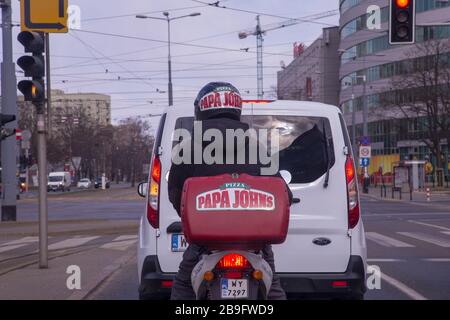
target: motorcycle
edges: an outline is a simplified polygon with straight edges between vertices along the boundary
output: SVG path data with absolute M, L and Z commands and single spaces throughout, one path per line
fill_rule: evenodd
M 195 244 L 206 248 L 206 252 L 194 268 L 191 274 L 191 280 L 194 291 L 198 300 L 266 300 L 272 284 L 273 274 L 270 266 L 263 257 L 263 249 L 266 245 L 283 243 L 286 239 L 289 221 L 289 197 L 285 181 L 279 177 L 256 177 L 247 175 L 225 174 L 220 176 L 191 178 L 186 181 L 183 190 L 181 212 L 183 228 L 187 241 L 191 244 Z

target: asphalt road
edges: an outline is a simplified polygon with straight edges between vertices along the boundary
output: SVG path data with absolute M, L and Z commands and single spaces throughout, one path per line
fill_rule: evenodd
M 106 219 L 123 219 L 127 220 L 134 219 L 138 220 L 144 208 L 145 201 L 137 195 L 136 189 L 128 186 L 130 185 L 121 185 L 117 186 L 113 184 L 111 188 L 106 190 L 94 189 L 79 191 L 75 189 L 70 193 L 49 193 L 48 200 L 48 212 L 49 220 L 67 220 Z M 31 197 L 18 201 L 17 216 L 17 221 L 33 221 L 38 219 L 38 203 L 36 197 Z
M 419 200 L 412 202 L 404 201 L 380 200 L 373 196 L 362 196 L 363 218 L 366 232 L 368 251 L 368 264 L 381 270 L 381 289 L 368 290 L 365 299 L 450 299 L 450 197 L 429 203 Z M 138 220 L 144 208 L 144 201 L 135 195 L 135 190 L 131 188 L 124 188 L 105 191 L 93 191 L 69 194 L 62 196 L 52 196 L 49 202 L 50 220 L 63 220 L 84 219 L 89 225 L 89 219 L 107 219 L 116 224 L 121 220 Z M 138 282 L 136 260 L 135 256 L 124 264 L 104 281 L 86 298 L 93 299 L 137 299 Z M 19 201 L 19 220 L 37 220 L 37 204 L 35 199 Z M 108 238 L 92 240 L 93 246 L 104 241 L 114 241 Z M 135 251 L 135 244 L 128 246 L 125 252 Z M 50 242 L 56 242 L 64 239 L 53 238 Z M 102 259 L 101 253 L 95 258 Z M 71 242 L 81 241 L 73 238 Z
M 402 300 L 419 299 L 450 299 L 450 201 L 440 201 L 436 203 L 385 201 L 365 196 L 362 200 L 362 206 L 364 210 L 363 217 L 368 238 L 368 264 L 379 268 L 382 274 L 381 279 L 381 289 L 369 290 L 364 298 L 369 300 L 388 299 Z M 138 282 L 136 268 L 136 260 L 134 259 L 114 274 L 98 288 L 94 294 L 88 298 L 92 299 L 136 299 Z

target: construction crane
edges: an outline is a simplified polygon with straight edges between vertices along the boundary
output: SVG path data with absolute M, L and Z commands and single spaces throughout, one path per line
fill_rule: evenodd
M 256 36 L 257 42 L 257 95 L 258 99 L 263 99 L 264 95 L 263 86 L 264 79 L 263 68 L 263 48 L 264 36 L 267 32 L 303 23 L 317 23 L 314 19 L 320 19 L 328 17 L 333 16 L 339 13 L 338 9 L 302 18 L 288 20 L 281 23 L 269 25 L 262 29 L 260 22 L 260 16 L 256 16 L 257 24 L 255 29 L 239 32 L 239 39 L 244 39 L 250 36 Z

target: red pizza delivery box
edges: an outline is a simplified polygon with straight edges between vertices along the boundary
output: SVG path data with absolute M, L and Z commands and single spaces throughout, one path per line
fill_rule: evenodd
M 246 174 L 236 175 L 225 174 L 217 176 L 188 178 L 184 184 L 181 207 L 181 212 L 183 228 L 186 239 L 189 243 L 207 247 L 211 250 L 228 249 L 259 249 L 268 244 L 279 244 L 285 241 L 287 234 L 289 222 L 289 198 L 286 184 L 282 178 L 278 177 L 251 176 Z

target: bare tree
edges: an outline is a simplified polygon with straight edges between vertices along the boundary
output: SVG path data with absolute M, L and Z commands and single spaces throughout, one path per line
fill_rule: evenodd
M 398 63 L 396 73 L 401 75 L 393 77 L 391 81 L 391 92 L 383 95 L 381 103 L 384 108 L 380 109 L 385 115 L 390 114 L 392 118 L 401 118 L 413 121 L 419 120 L 424 131 L 424 135 L 420 139 L 430 149 L 436 160 L 437 171 L 442 171 L 444 163 L 443 158 L 443 141 L 447 140 L 447 146 L 450 146 L 450 42 L 443 40 L 431 40 L 418 45 L 408 53 L 408 59 Z M 443 183 L 442 179 L 438 179 L 439 184 Z

